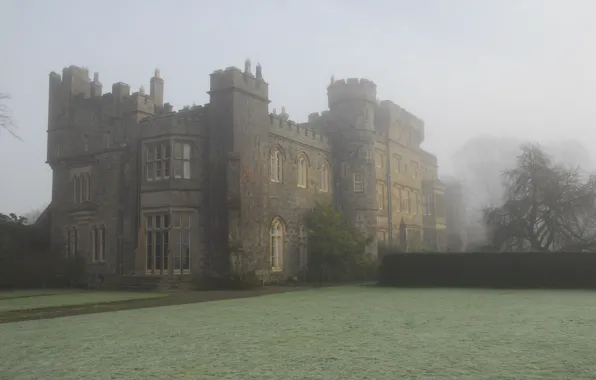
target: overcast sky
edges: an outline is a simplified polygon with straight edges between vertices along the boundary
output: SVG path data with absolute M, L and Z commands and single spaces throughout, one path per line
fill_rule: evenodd
M 234 65 L 242 68 L 245 57 L 262 64 L 264 77 L 270 84 L 271 108 L 285 105 L 292 120 L 305 121 L 309 112 L 326 109 L 326 88 L 330 77 L 366 77 L 377 83 L 380 99 L 390 99 L 426 121 L 426 149 L 438 155 L 441 172 L 449 172 L 450 155 L 471 136 L 482 134 L 514 135 L 525 139 L 548 140 L 577 137 L 596 155 L 593 147 L 596 140 L 596 24 L 592 21 L 596 12 L 596 0 L 434 0 L 388 1 L 316 0 L 227 1 L 171 0 L 117 1 L 3 0 L 1 5 L 0 40 L 0 92 L 11 93 L 10 105 L 23 143 L 4 133 L 0 133 L 0 212 L 24 212 L 47 205 L 51 196 L 51 169 L 45 164 L 48 90 L 48 73 L 72 64 L 88 67 L 91 73 L 98 71 L 106 93 L 117 80 L 130 84 L 133 90 L 147 86 L 155 68 L 160 68 L 165 82 L 165 100 L 179 108 L 188 103 L 206 104 L 209 72 Z

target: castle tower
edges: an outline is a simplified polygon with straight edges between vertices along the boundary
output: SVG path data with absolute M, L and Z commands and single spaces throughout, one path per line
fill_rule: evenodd
M 207 255 L 211 255 L 211 259 L 218 260 L 225 257 L 229 240 L 242 242 L 248 266 L 266 268 L 269 224 L 267 212 L 268 204 L 268 170 L 269 166 L 268 136 L 270 122 L 268 112 L 268 84 L 263 80 L 260 65 L 258 78 L 251 73 L 250 61 L 246 60 L 244 72 L 232 66 L 224 70 L 219 70 L 211 74 L 209 111 L 210 123 L 209 146 L 214 148 L 209 151 L 208 159 L 209 185 L 208 202 L 210 209 L 209 219 L 211 247 Z M 229 265 L 229 261 L 222 260 L 209 265 Z
M 346 80 L 333 80 L 328 89 L 328 97 L 330 116 L 328 124 L 329 136 L 335 159 L 334 172 L 337 179 L 336 188 L 337 203 L 347 217 L 367 235 L 374 238 L 375 242 L 369 246 L 369 254 L 377 255 L 376 235 L 378 207 L 376 203 L 376 177 L 374 161 L 374 147 L 375 143 L 374 118 L 376 103 L 376 85 L 371 81 L 364 79 L 351 78 Z

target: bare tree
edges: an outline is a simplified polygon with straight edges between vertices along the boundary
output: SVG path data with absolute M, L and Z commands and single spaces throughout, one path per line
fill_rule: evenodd
M 504 173 L 506 188 L 506 199 L 503 205 L 486 209 L 486 220 L 493 233 L 493 244 L 498 250 L 517 251 L 596 251 L 596 176 L 591 175 L 584 181 L 576 168 L 570 168 L 553 164 L 550 157 L 536 143 L 522 146 L 522 154 L 517 158 L 517 167 Z
M 5 93 L 0 93 L 0 130 L 2 129 L 7 131 L 14 137 L 20 140 L 22 139 L 16 134 L 15 129 L 15 125 L 12 118 L 12 110 L 5 104 L 6 100 L 10 99 L 9 95 Z

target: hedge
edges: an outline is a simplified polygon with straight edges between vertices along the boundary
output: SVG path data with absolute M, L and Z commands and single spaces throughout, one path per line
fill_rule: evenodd
M 84 263 L 83 259 L 66 258 L 63 252 L 57 252 L 50 249 L 49 235 L 47 230 L 17 223 L 1 222 L 0 227 L 0 289 L 55 287 L 80 286 L 84 284 Z
M 383 257 L 379 270 L 379 281 L 380 285 L 410 287 L 460 287 L 483 288 L 543 288 L 566 289 L 596 289 L 596 253 L 581 252 L 505 253 L 392 253 Z

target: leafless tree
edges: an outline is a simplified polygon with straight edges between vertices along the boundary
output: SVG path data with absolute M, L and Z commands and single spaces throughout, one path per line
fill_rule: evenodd
M 550 157 L 536 144 L 529 144 L 523 146 L 515 168 L 505 172 L 504 177 L 507 186 L 506 199 L 502 206 L 486 208 L 486 220 L 493 233 L 493 245 L 500 250 L 515 251 L 596 251 L 596 176 L 590 175 L 584 180 L 577 169 L 553 164 Z
M 12 111 L 6 103 L 6 100 L 10 99 L 9 95 L 5 93 L 0 93 L 0 130 L 5 130 L 9 133 L 14 137 L 20 140 L 22 139 L 16 134 L 15 129 L 15 125 L 12 118 Z

